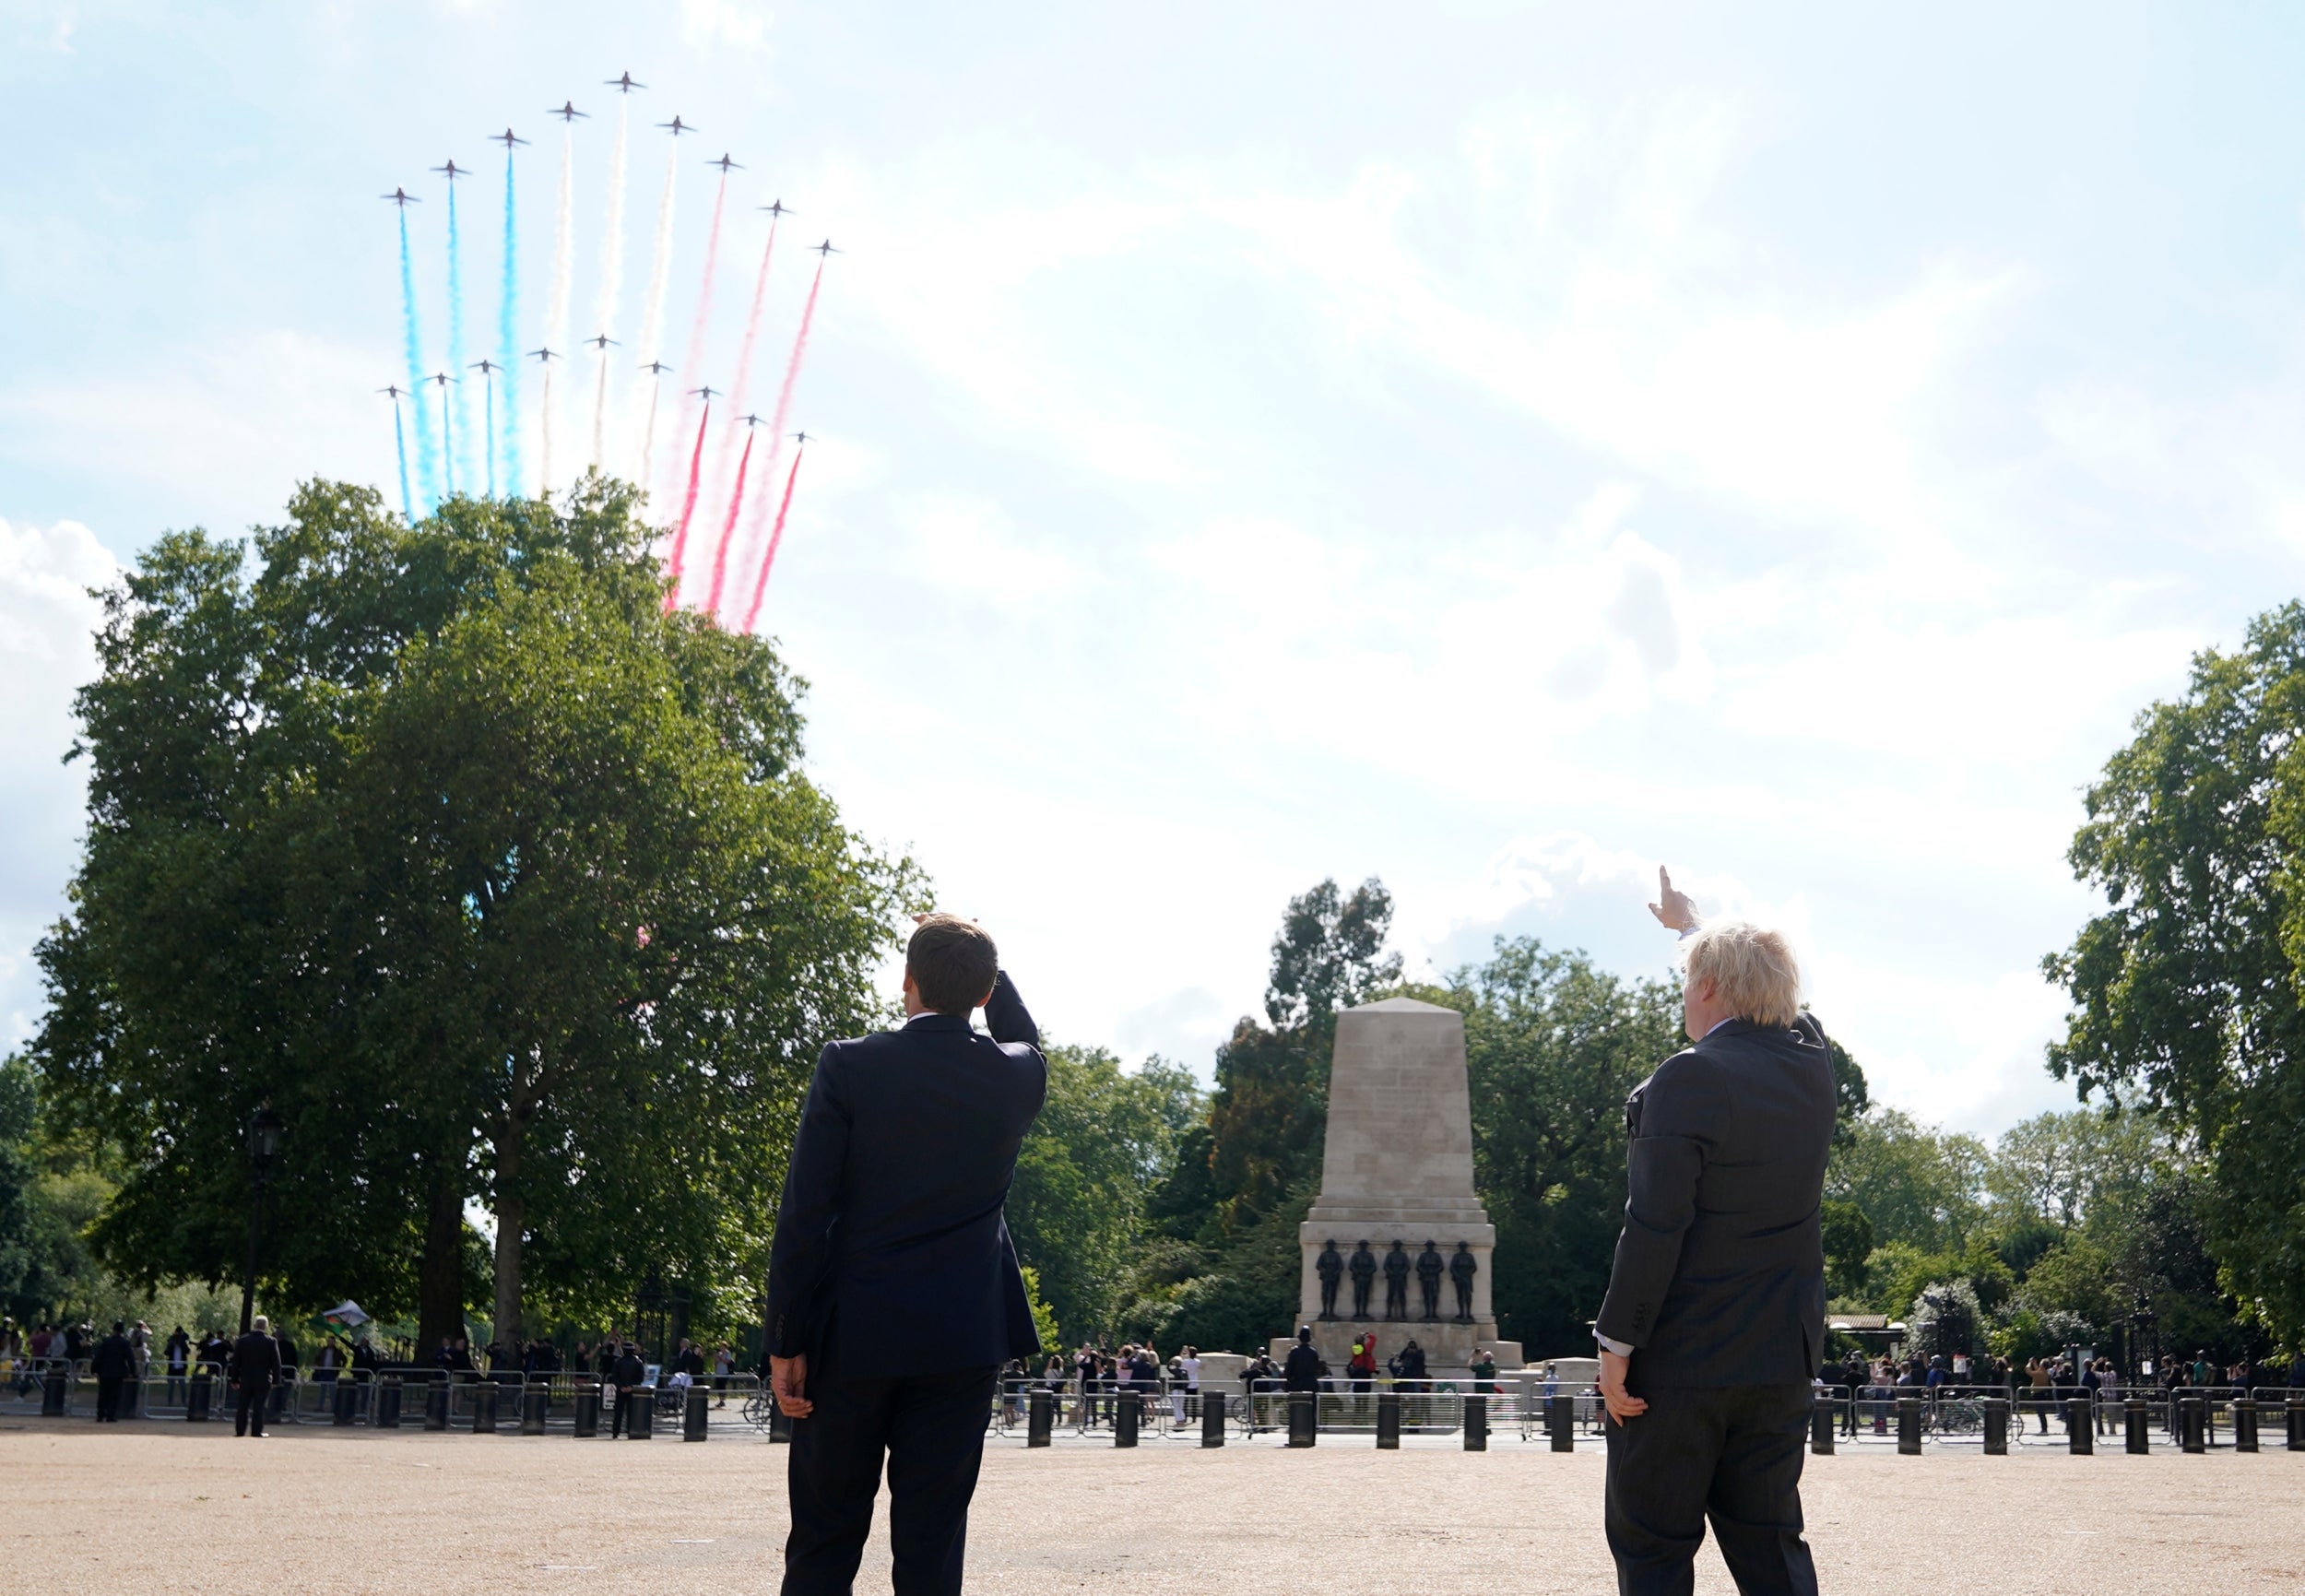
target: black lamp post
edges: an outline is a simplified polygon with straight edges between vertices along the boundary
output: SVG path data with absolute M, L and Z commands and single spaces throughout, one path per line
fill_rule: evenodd
M 278 1155 L 284 1125 L 266 1101 L 251 1119 L 247 1131 L 247 1148 L 251 1173 L 252 1202 L 244 1285 L 241 1317 L 241 1332 L 245 1335 L 251 1330 L 256 1273 L 259 1262 L 265 1198 Z

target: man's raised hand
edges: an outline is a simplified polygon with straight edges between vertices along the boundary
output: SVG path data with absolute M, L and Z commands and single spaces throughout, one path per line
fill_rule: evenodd
M 1667 928 L 1681 933 L 1694 931 L 1701 924 L 1693 900 L 1672 886 L 1668 869 L 1661 865 L 1659 872 L 1661 902 L 1649 904 L 1651 914 Z

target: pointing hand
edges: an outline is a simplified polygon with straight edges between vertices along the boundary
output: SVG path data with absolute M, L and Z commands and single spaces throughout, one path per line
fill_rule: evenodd
M 1675 889 L 1671 882 L 1668 869 L 1661 865 L 1659 871 L 1661 902 L 1649 904 L 1650 911 L 1662 926 L 1677 933 L 1696 930 L 1701 924 L 1695 904 L 1686 894 Z

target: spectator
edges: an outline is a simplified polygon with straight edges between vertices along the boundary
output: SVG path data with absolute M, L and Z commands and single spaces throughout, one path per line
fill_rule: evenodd
M 716 1407 L 725 1407 L 727 1403 L 727 1388 L 736 1370 L 736 1361 L 730 1345 L 725 1340 L 716 1343 L 712 1358 L 711 1369 Z
M 1184 1346 L 1176 1361 L 1175 1374 L 1182 1382 L 1183 1396 L 1177 1406 L 1177 1416 L 1180 1424 L 1189 1417 L 1197 1417 L 1200 1377 L 1202 1364 L 1196 1348 L 1188 1344 Z
M 175 1327 L 164 1345 L 164 1359 L 168 1376 L 167 1404 L 171 1407 L 182 1405 L 187 1401 L 187 1383 L 192 1356 L 192 1342 L 183 1327 L 180 1324 Z
M 258 1314 L 253 1320 L 253 1329 L 234 1344 L 231 1360 L 231 1375 L 237 1392 L 235 1436 L 252 1436 L 263 1439 L 267 1398 L 282 1368 L 278 1342 L 268 1332 L 267 1317 Z
M 97 1422 L 114 1423 L 119 1421 L 123 1389 L 133 1374 L 134 1362 L 132 1350 L 123 1321 L 114 1320 L 111 1333 L 96 1348 L 93 1357 L 93 1370 L 98 1381 Z
M 1483 1395 L 1494 1394 L 1496 1365 L 1485 1348 L 1475 1348 L 1470 1368 L 1473 1380 L 1473 1393 Z

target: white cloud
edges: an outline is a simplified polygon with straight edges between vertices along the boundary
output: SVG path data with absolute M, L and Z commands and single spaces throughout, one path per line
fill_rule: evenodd
M 34 940 L 64 908 L 63 893 L 81 829 L 85 767 L 59 763 L 74 739 L 71 697 L 98 670 L 91 637 L 101 609 L 88 589 L 110 585 L 120 566 L 86 526 L 65 521 L 44 528 L 0 521 L 0 668 L 8 688 L 0 697 L 0 811 L 8 817 L 0 855 L 0 1026 L 10 1046 L 30 1032 L 39 1006 L 37 975 L 29 955 Z
M 681 0 L 681 30 L 684 41 L 697 49 L 727 47 L 754 53 L 765 47 L 774 18 L 772 9 L 752 0 Z

